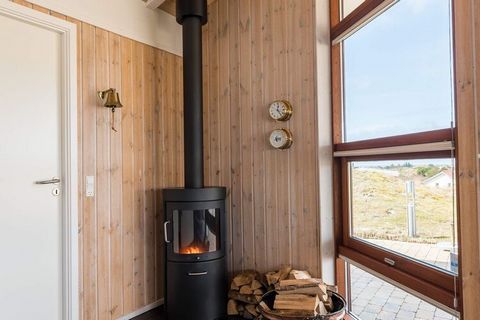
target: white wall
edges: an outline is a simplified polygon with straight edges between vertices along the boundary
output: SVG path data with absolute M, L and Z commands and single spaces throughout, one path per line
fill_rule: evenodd
M 322 277 L 327 283 L 335 283 L 335 255 L 334 232 L 333 197 L 333 179 L 332 175 L 333 171 L 332 124 L 331 90 L 330 75 L 330 58 L 331 54 L 330 35 L 330 12 L 329 1 L 323 0 L 316 0 L 316 77 L 317 95 L 318 141 L 319 177 L 320 187 L 319 191 L 320 219 L 320 225 L 319 225 L 321 240 L 320 238 Z
M 118 34 L 178 55 L 182 55 L 182 39 L 181 26 L 177 24 L 174 17 L 161 10 L 153 10 L 145 7 L 143 1 L 139 0 L 29 0 L 31 2 L 52 10 L 77 19 Z

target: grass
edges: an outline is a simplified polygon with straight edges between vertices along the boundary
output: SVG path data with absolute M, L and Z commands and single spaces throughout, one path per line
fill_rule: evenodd
M 364 168 L 353 168 L 352 173 L 352 211 L 354 231 L 355 236 L 366 239 L 382 239 L 428 243 L 452 242 L 453 204 L 452 188 L 439 188 L 425 185 L 423 181 L 427 178 L 417 174 L 417 167 L 396 167 L 383 171 L 379 168 L 368 170 Z M 415 201 L 417 228 L 417 237 L 413 238 L 408 237 L 407 222 L 407 202 L 405 184 L 409 180 L 414 180 L 416 197 Z M 394 176 L 391 172 L 397 172 L 399 176 Z

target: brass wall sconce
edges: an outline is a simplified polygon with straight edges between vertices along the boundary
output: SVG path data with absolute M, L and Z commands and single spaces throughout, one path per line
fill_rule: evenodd
M 114 88 L 110 88 L 110 89 L 104 91 L 100 91 L 99 90 L 98 95 L 102 102 L 104 106 L 104 107 L 113 109 L 112 110 L 112 130 L 116 132 L 118 131 L 114 128 L 114 121 L 115 109 L 118 108 L 122 108 L 123 106 L 121 102 L 120 101 L 119 93 Z

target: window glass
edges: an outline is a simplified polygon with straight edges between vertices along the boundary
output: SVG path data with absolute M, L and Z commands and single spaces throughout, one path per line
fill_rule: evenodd
M 416 319 L 431 320 L 453 320 L 458 318 L 411 294 L 365 271 L 350 264 L 349 269 L 350 307 L 350 311 L 361 319 L 364 320 L 387 319 L 392 320 Z
M 447 128 L 451 128 L 452 116 L 452 62 L 450 0 L 401 0 L 343 42 L 344 66 L 344 141 L 348 142 L 418 132 Z
M 173 236 L 174 234 L 173 248 L 175 253 L 184 254 L 199 254 L 217 251 L 220 250 L 220 209 L 208 209 L 206 210 L 173 210 Z
M 424 159 L 426 160 L 378 161 L 359 161 L 350 163 L 351 222 L 351 233 L 353 237 L 447 271 L 458 273 L 457 240 L 455 214 L 454 189 L 454 167 L 451 159 Z

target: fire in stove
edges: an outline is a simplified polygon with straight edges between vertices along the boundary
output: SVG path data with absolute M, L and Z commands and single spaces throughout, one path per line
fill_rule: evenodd
M 180 254 L 200 254 L 208 252 L 209 251 L 199 246 L 194 245 L 187 247 L 183 248 L 180 250 Z

